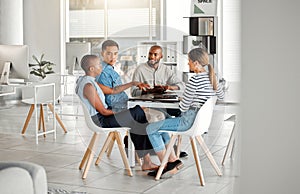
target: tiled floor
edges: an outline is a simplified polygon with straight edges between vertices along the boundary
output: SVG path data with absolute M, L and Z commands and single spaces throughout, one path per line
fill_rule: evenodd
M 93 133 L 86 128 L 82 117 L 78 117 L 62 116 L 62 120 L 69 132 L 66 135 L 57 123 L 57 138 L 55 141 L 52 134 L 48 134 L 46 138 L 39 137 L 39 145 L 35 144 L 34 129 L 34 122 L 31 121 L 25 135 L 21 136 L 20 132 L 30 107 L 21 103 L 0 107 L 0 161 L 18 160 L 34 162 L 41 165 L 46 169 L 48 182 L 49 187 L 59 188 L 71 191 L 84 191 L 91 194 L 104 193 L 110 194 L 137 193 L 209 193 L 228 194 L 233 193 L 233 187 L 238 172 L 235 161 L 227 158 L 225 166 L 221 166 L 221 162 L 233 124 L 232 122 L 223 122 L 224 113 L 236 113 L 237 109 L 235 106 L 229 106 L 217 105 L 215 111 L 211 127 L 208 133 L 203 136 L 215 159 L 224 174 L 220 178 L 215 172 L 199 146 L 198 147 L 206 185 L 203 187 L 200 186 L 199 180 L 191 149 L 187 139 L 183 139 L 182 150 L 189 152 L 189 158 L 183 159 L 184 167 L 176 175 L 169 179 L 162 179 L 156 182 L 153 178 L 146 175 L 147 172 L 141 171 L 139 166 L 133 168 L 134 177 L 127 177 L 119 152 L 115 146 L 110 158 L 104 157 L 99 166 L 92 165 L 86 179 L 81 179 L 82 172 L 78 168 L 80 161 Z M 62 103 L 61 107 L 64 113 L 73 113 L 76 107 L 66 103 Z M 157 157 L 152 156 L 154 162 L 158 162 Z M 48 128 L 51 123 L 51 119 L 47 123 Z

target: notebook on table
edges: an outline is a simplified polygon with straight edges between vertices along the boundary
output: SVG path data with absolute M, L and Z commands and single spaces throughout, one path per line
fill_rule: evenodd
M 175 102 L 179 101 L 178 96 L 175 94 L 154 94 L 152 98 L 154 101 L 170 101 Z
M 134 97 L 129 98 L 129 100 L 133 101 L 138 100 L 147 101 L 151 101 L 168 102 L 179 102 L 179 100 L 178 95 L 174 94 L 149 94 L 145 95 Z

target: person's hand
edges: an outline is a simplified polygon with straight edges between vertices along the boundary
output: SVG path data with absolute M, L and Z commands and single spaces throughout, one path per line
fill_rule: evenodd
M 148 89 L 150 89 L 150 85 L 148 84 L 143 83 L 139 82 L 136 82 L 138 83 L 134 86 L 137 86 L 140 90 L 145 91 Z
M 166 90 L 171 90 L 171 87 L 169 85 L 165 85 L 162 87 Z
M 155 85 L 154 88 L 160 88 L 161 89 L 162 88 L 165 92 L 165 90 L 169 90 L 172 88 L 168 85 Z
M 157 86 L 153 86 L 155 87 L 151 89 L 147 89 L 146 92 L 149 93 L 159 93 L 160 94 L 165 92 L 165 90 L 164 86 L 159 85 L 155 85 Z

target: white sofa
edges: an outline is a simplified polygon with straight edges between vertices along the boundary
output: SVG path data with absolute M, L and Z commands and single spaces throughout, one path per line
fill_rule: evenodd
M 47 179 L 45 169 L 41 166 L 33 163 L 20 161 L 6 162 L 0 162 L 0 194 L 18 194 L 22 193 L 31 194 L 47 194 Z

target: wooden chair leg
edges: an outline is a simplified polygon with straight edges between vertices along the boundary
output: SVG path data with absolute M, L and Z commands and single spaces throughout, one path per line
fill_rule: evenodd
M 108 145 L 106 150 L 105 151 L 107 154 L 111 148 L 112 150 L 114 143 L 113 145 L 113 141 L 110 141 L 109 145 Z
M 135 158 L 137 159 L 135 159 L 140 167 L 141 165 L 142 167 L 142 162 L 140 157 L 138 155 L 136 151 L 135 154 Z
M 40 105 L 40 120 L 42 125 L 43 131 L 44 132 L 46 132 L 45 124 L 44 115 L 43 105 L 41 103 Z M 42 135 L 45 137 L 46 137 L 46 134 Z
M 199 178 L 200 182 L 200 185 L 203 186 L 205 185 L 203 173 L 201 166 L 200 161 L 198 154 L 198 152 L 196 144 L 193 138 L 191 137 L 190 136 L 190 140 L 192 148 L 195 161 L 196 165 Z
M 111 147 L 112 146 L 113 146 L 111 141 L 109 145 L 108 145 L 106 150 L 104 151 L 107 153 Z
M 86 164 L 82 177 L 82 179 L 85 179 L 87 176 L 88 171 L 92 162 L 94 154 L 92 153 L 95 145 L 95 142 L 97 142 L 98 136 L 97 132 L 96 134 L 95 132 L 94 135 L 91 141 L 91 144 L 90 142 L 91 147 L 89 147 L 90 151 L 89 156 L 88 155 Z
M 161 176 L 163 170 L 168 161 L 170 155 L 174 145 L 176 140 L 176 137 L 179 135 L 172 135 L 169 145 L 168 144 L 167 149 L 164 157 L 162 161 L 156 176 L 155 179 L 155 180 L 159 180 Z
M 90 142 L 88 146 L 81 162 L 79 168 L 79 170 L 81 170 L 83 166 L 84 166 L 87 159 L 91 153 L 92 150 L 91 150 L 95 141 L 95 139 L 97 135 L 98 134 L 94 133 Z
M 116 139 L 114 135 L 112 138 L 112 140 L 108 146 L 107 151 L 107 157 L 110 157 L 114 144 L 114 143 Z
M 112 140 L 114 135 L 113 132 L 109 132 L 109 133 L 101 150 L 96 160 L 95 165 L 98 165 L 100 161 L 102 156 L 110 143 Z
M 28 126 L 30 120 L 33 112 L 34 111 L 34 107 L 33 103 L 30 107 L 30 109 L 28 113 L 27 117 L 25 121 L 25 124 L 24 125 L 21 133 L 24 134 L 25 133 Z
M 121 138 L 120 132 L 116 132 L 118 131 L 114 132 L 116 141 L 117 141 L 118 146 L 123 162 L 129 176 L 133 176 L 131 169 L 129 165 L 129 162 L 125 152 Z
M 180 135 L 178 135 L 177 141 L 177 145 L 176 149 L 177 147 L 176 151 L 176 155 L 179 159 L 180 154 L 180 150 L 182 141 L 182 136 Z
M 233 122 L 233 126 L 230 136 L 225 152 L 222 160 L 221 164 L 224 166 L 226 158 L 228 154 L 228 152 L 230 149 L 231 148 L 230 158 L 234 157 L 233 156 L 233 152 L 235 144 L 235 131 L 236 119 L 236 115 L 231 115 L 230 117 L 225 120 L 226 121 L 231 121 Z
M 66 134 L 67 132 L 67 130 L 64 125 L 57 113 L 55 113 L 55 115 L 56 119 L 64 131 Z M 48 106 L 51 112 L 53 113 L 54 112 L 54 108 L 52 104 L 48 104 Z
M 221 164 L 224 166 L 227 155 L 230 148 L 231 147 L 232 147 L 231 152 L 231 157 L 232 155 L 234 145 L 233 147 L 233 145 L 235 141 L 234 134 L 235 125 L 234 123 L 233 129 L 232 129 L 230 137 L 225 151 Z
M 210 162 L 214 168 L 216 172 L 219 176 L 222 176 L 222 173 L 214 159 L 212 155 L 204 141 L 202 137 L 201 138 L 201 134 L 200 136 L 196 136 L 196 138 L 201 147 L 208 158 Z

